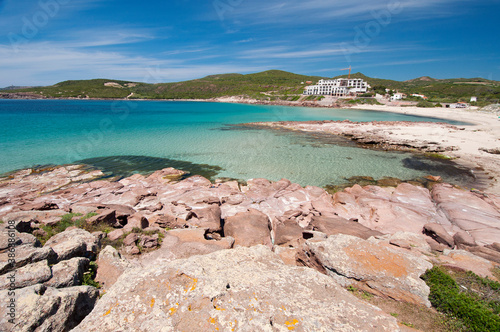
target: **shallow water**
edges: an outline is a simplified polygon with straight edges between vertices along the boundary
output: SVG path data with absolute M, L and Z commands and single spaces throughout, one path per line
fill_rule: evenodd
M 251 178 L 263 177 L 272 180 L 287 178 L 302 185 L 316 185 L 321 186 L 342 181 L 346 178 L 363 175 L 378 178 L 389 176 L 404 179 L 412 179 L 432 173 L 457 182 L 452 171 L 443 169 L 441 161 L 425 161 L 429 167 L 415 167 L 411 154 L 406 153 L 375 151 L 359 148 L 336 139 L 259 129 L 237 129 L 227 125 L 260 121 L 349 120 L 356 121 L 443 121 L 434 119 L 382 112 L 330 109 L 192 102 L 149 101 L 13 100 L 0 100 L 0 122 L 2 126 L 0 133 L 0 173 L 42 164 L 58 164 L 73 163 L 84 160 L 120 176 L 140 172 L 146 172 L 165 167 L 176 167 L 212 177 L 227 177 L 245 180 Z

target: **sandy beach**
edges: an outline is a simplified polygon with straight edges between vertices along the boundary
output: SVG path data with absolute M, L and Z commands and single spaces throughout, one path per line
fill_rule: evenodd
M 470 124 L 457 126 L 441 123 L 417 122 L 374 122 L 364 123 L 342 122 L 286 122 L 258 123 L 258 125 L 311 132 L 322 132 L 347 137 L 362 142 L 378 143 L 428 152 L 438 152 L 451 158 L 458 164 L 469 168 L 474 172 L 486 174 L 488 182 L 487 191 L 493 193 L 500 193 L 500 154 L 496 154 L 500 147 L 500 120 L 495 113 L 489 113 L 473 110 L 434 108 L 399 107 L 366 105 L 354 106 L 358 109 L 391 112 L 404 114 L 438 118 L 466 122 Z

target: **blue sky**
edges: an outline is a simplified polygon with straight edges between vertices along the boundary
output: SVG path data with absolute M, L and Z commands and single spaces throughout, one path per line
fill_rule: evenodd
M 330 77 L 345 73 L 339 70 L 351 65 L 354 72 L 360 71 L 371 77 L 405 80 L 425 75 L 438 78 L 479 77 L 500 80 L 500 26 L 497 22 L 500 11 L 500 0 L 477 1 L 465 0 L 350 0 L 204 0 L 131 1 L 127 0 L 0 0 L 0 86 L 17 85 L 47 85 L 70 79 L 111 78 L 156 83 L 191 79 L 213 74 L 234 72 L 249 73 L 272 69 L 278 69 L 304 74 Z

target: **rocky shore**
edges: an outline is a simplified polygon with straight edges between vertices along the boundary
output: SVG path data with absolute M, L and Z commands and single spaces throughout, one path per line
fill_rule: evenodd
M 102 173 L 76 164 L 40 170 L 27 169 L 0 179 L 0 297 L 10 300 L 14 307 L 0 306 L 0 331 L 94 331 L 97 325 L 101 331 L 205 331 L 209 330 L 230 331 L 309 331 L 321 329 L 332 331 L 396 331 L 408 329 L 393 316 L 353 295 L 348 289 L 358 289 L 369 294 L 425 308 L 429 307 L 429 288 L 420 276 L 435 264 L 471 271 L 494 280 L 500 275 L 500 195 L 466 191 L 444 183 L 435 184 L 431 190 L 406 183 L 393 187 L 355 185 L 332 195 L 321 188 L 295 184 L 283 179 L 274 183 L 264 179 L 252 179 L 243 184 L 233 181 L 210 181 L 200 176 L 188 176 L 182 171 L 170 168 L 145 176 L 139 174 L 113 182 L 102 178 Z
M 500 194 L 500 184 L 497 180 L 500 176 L 500 157 L 499 153 L 500 135 L 498 131 L 498 120 L 492 115 L 487 115 L 491 120 L 486 123 L 474 121 L 469 125 L 456 126 L 445 123 L 393 121 L 353 122 L 347 120 L 343 121 L 320 121 L 298 122 L 289 121 L 275 122 L 263 122 L 244 124 L 252 127 L 299 131 L 309 133 L 319 133 L 340 136 L 353 141 L 363 147 L 386 150 L 406 151 L 428 153 L 436 157 L 451 159 L 456 163 L 470 169 L 480 178 L 478 182 L 485 182 L 488 191 Z M 477 114 L 477 118 L 481 118 L 481 114 Z

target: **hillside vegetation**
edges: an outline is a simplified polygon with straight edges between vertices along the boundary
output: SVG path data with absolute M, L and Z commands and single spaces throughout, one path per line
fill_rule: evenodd
M 241 96 L 263 100 L 297 100 L 302 93 L 307 81 L 315 83 L 324 77 L 302 75 L 276 70 L 271 70 L 253 74 L 229 74 L 211 75 L 200 79 L 171 83 L 152 84 L 105 79 L 66 81 L 58 83 L 52 86 L 21 89 L 9 89 L 8 92 L 26 92 L 35 93 L 48 98 L 118 98 L 141 99 L 206 99 L 227 96 Z M 432 102 L 446 102 L 469 101 L 471 96 L 478 96 L 478 105 L 497 103 L 500 99 L 500 82 L 480 78 L 464 79 L 436 79 L 429 77 L 422 77 L 404 82 L 384 79 L 367 77 L 361 73 L 355 73 L 350 77 L 363 78 L 372 86 L 374 92 L 380 92 L 389 89 L 405 93 L 409 95 L 414 93 L 425 94 Z M 343 75 L 334 78 L 347 76 Z
M 429 101 L 438 102 L 456 102 L 460 101 L 469 102 L 472 96 L 478 97 L 478 105 L 488 105 L 494 103 L 498 103 L 500 99 L 500 82 L 481 78 L 473 78 L 467 79 L 463 78 L 453 79 L 436 79 L 426 76 L 407 81 L 398 81 L 368 77 L 360 73 L 355 73 L 350 77 L 358 78 L 362 78 L 368 82 L 373 88 L 382 87 L 401 92 L 410 96 L 412 94 L 422 94 L 428 97 Z M 347 77 L 347 75 L 334 77 L 336 78 L 343 77 Z

